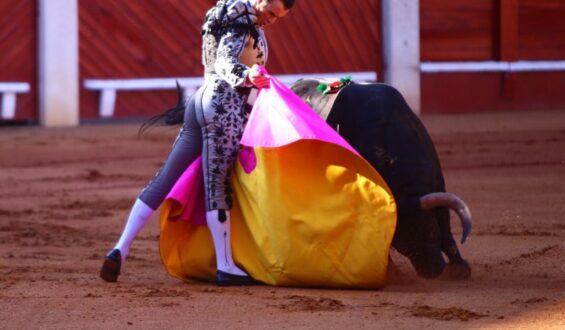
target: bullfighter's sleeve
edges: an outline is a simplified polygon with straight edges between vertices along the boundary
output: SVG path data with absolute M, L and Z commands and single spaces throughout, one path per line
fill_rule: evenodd
M 238 87 L 242 86 L 249 87 L 251 86 L 250 82 L 246 79 L 251 68 L 240 62 L 240 58 L 245 48 L 247 40 L 250 36 L 249 30 L 236 25 L 229 28 L 226 31 L 219 41 L 215 65 L 215 70 L 218 75 L 233 87 Z M 242 16 L 233 23 L 238 23 L 243 24 L 247 23 L 245 16 Z

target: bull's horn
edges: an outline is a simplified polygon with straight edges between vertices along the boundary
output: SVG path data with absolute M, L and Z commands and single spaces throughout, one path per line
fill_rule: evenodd
M 420 198 L 420 204 L 422 209 L 429 210 L 440 207 L 447 207 L 455 211 L 458 215 L 461 221 L 463 232 L 461 241 L 462 245 L 466 240 L 472 229 L 472 218 L 470 210 L 463 200 L 451 193 L 441 192 L 426 194 Z

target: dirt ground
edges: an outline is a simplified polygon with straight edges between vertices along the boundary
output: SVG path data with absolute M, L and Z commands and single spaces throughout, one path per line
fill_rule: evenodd
M 381 291 L 303 289 L 260 286 L 254 287 L 220 288 L 208 283 L 185 283 L 168 276 L 160 262 L 158 250 L 158 220 L 156 215 L 136 240 L 118 283 L 106 283 L 97 276 L 103 257 L 117 239 L 132 201 L 164 159 L 176 134 L 176 129 L 157 129 L 139 140 L 136 135 L 139 124 L 88 125 L 79 128 L 47 129 L 32 127 L 0 127 L 0 329 L 224 328 L 247 329 L 316 329 L 337 328 L 367 329 L 466 328 L 497 329 L 565 329 L 565 110 L 504 113 L 424 116 L 424 121 L 435 141 L 444 167 L 448 189 L 461 197 L 469 204 L 474 216 L 474 227 L 469 241 L 461 247 L 462 255 L 473 265 L 473 275 L 469 280 L 458 282 L 419 279 L 401 255 L 392 255 L 401 276 Z M 459 238 L 460 225 L 453 221 L 454 233 Z

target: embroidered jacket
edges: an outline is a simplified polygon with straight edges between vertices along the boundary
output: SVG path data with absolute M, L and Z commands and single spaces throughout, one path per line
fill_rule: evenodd
M 203 46 L 202 59 L 206 74 L 217 75 L 232 87 L 251 87 L 246 79 L 251 66 L 255 64 L 265 65 L 268 54 L 268 46 L 263 29 L 255 24 L 257 20 L 256 11 L 248 0 L 219 0 L 216 6 L 207 12 L 203 28 Z

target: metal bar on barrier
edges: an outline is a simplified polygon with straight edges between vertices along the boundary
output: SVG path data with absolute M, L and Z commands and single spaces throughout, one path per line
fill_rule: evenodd
M 478 62 L 425 62 L 421 63 L 421 72 L 426 73 L 447 73 L 470 72 L 537 72 L 560 71 L 565 71 L 565 61 L 516 61 L 510 62 L 488 61 L 482 61 Z

